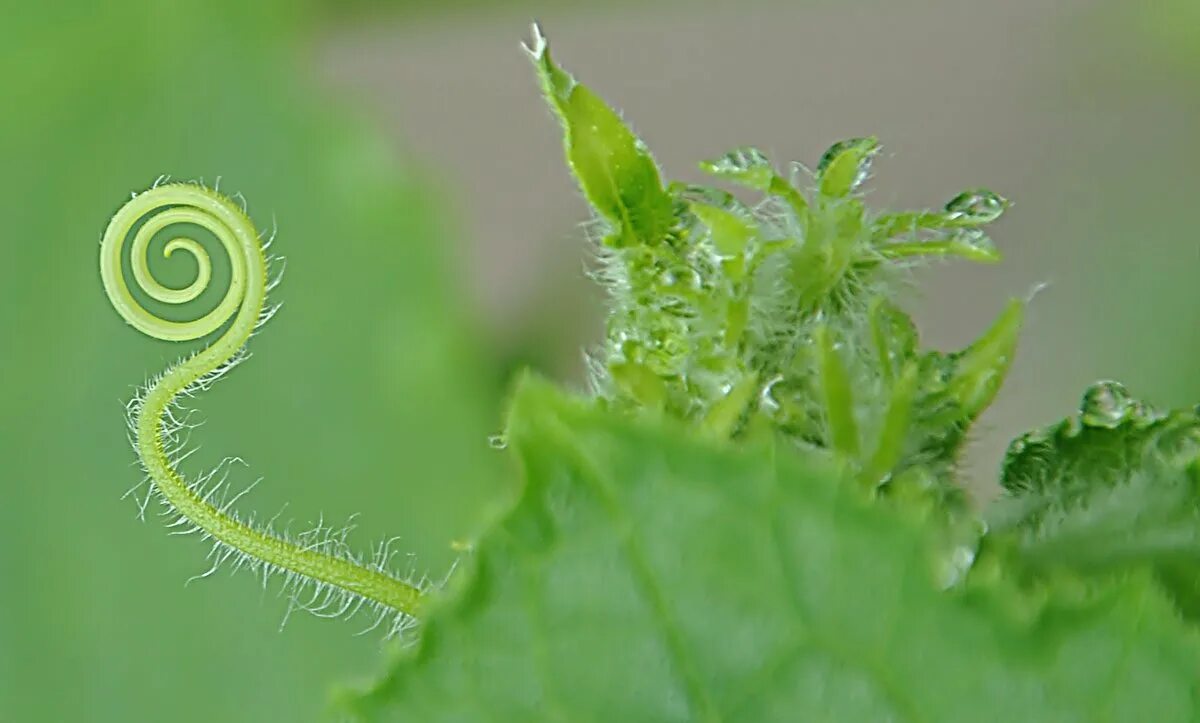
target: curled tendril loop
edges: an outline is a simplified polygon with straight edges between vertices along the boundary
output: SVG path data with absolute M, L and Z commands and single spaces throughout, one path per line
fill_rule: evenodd
M 188 341 L 209 335 L 230 319 L 240 307 L 255 305 L 248 297 L 256 292 L 261 300 L 262 284 L 255 284 L 250 272 L 263 267 L 255 228 L 239 207 L 227 198 L 201 186 L 186 184 L 169 184 L 138 194 L 117 212 L 106 229 L 101 244 L 101 276 L 109 299 L 125 321 L 149 336 L 170 341 Z M 169 288 L 158 282 L 149 269 L 149 247 L 151 239 L 162 230 L 181 223 L 193 224 L 205 229 L 220 241 L 230 260 L 231 275 L 229 287 L 220 302 L 211 311 L 192 321 L 178 322 L 162 319 L 143 307 L 130 292 L 122 270 L 124 243 L 133 234 L 130 252 L 133 277 L 139 288 L 154 300 L 169 304 L 183 304 L 195 299 L 206 290 L 211 280 L 212 263 L 208 253 L 198 241 L 185 237 L 173 238 L 163 248 L 163 257 L 169 257 L 177 251 L 183 251 L 195 258 L 198 268 L 196 278 L 185 288 Z

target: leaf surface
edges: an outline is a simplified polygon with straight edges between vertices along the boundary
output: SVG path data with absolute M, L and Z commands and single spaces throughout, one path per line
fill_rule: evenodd
M 525 490 L 487 533 L 430 615 L 419 643 L 401 654 L 374 688 L 351 700 L 358 715 L 373 721 L 1014 721 L 1195 720 L 1199 663 L 1195 632 L 1181 622 L 1148 576 L 1130 575 L 1117 584 L 1069 593 L 1047 587 L 1034 596 L 1009 588 L 1004 574 L 948 592 L 933 583 L 934 547 L 912 516 L 882 503 L 867 503 L 841 472 L 763 445 L 741 450 L 706 445 L 672 429 L 642 426 L 562 394 L 541 382 L 525 381 L 514 397 L 508 436 L 525 469 Z

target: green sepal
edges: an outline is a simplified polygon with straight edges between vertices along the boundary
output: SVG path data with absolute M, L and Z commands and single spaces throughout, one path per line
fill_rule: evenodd
M 860 449 L 854 397 L 849 373 L 828 327 L 820 326 L 814 331 L 814 342 L 817 349 L 821 391 L 830 444 L 833 449 L 851 458 L 857 458 Z
M 916 356 L 917 334 L 912 318 L 883 296 L 878 296 L 871 300 L 868 312 L 870 335 L 881 377 L 890 386 L 897 372 L 897 366 Z
M 715 402 L 710 408 L 705 416 L 701 426 L 705 434 L 718 439 L 727 439 L 735 430 L 738 423 L 749 406 L 759 388 L 757 375 L 750 374 L 730 388 L 726 395 Z
M 660 411 L 665 408 L 668 396 L 667 388 L 661 377 L 645 365 L 637 362 L 629 361 L 609 363 L 609 373 L 619 389 L 624 395 L 638 403 L 643 408 Z
M 953 357 L 953 372 L 946 385 L 946 391 L 955 404 L 964 422 L 973 420 L 991 404 L 1011 366 L 1024 317 L 1024 302 L 1013 298 L 985 333 L 968 347 Z
M 917 390 L 919 366 L 915 361 L 908 361 L 891 387 L 888 404 L 875 448 L 869 460 L 862 470 L 860 477 L 865 487 L 873 488 L 881 484 L 901 460 L 909 433 L 912 419 L 912 410 Z
M 692 203 L 690 209 L 709 230 L 715 248 L 720 256 L 727 258 L 743 256 L 747 246 L 757 233 L 756 226 L 753 221 L 723 208 L 702 203 Z

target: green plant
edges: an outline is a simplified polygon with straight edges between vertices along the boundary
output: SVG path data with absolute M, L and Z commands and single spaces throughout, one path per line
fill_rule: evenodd
M 1193 411 L 1155 412 L 1110 381 L 1089 388 L 1077 416 L 1014 440 L 1002 470 L 1005 498 L 981 518 L 969 504 L 955 474 L 967 429 L 994 398 L 1014 354 L 1024 303 L 1013 300 L 975 343 L 953 354 L 922 350 L 912 322 L 891 297 L 906 268 L 926 258 L 999 259 L 982 227 L 1001 216 L 1008 202 L 984 188 L 959 193 L 939 211 L 869 213 L 858 194 L 880 146 L 873 137 L 843 141 L 825 152 L 806 185 L 802 168 L 785 178 L 758 150 L 743 147 L 701 166 L 714 176 L 765 195 L 753 206 L 724 189 L 663 182 L 653 158 L 613 110 L 553 62 L 544 38 L 537 32 L 530 53 L 546 96 L 563 125 L 567 160 L 595 212 L 596 278 L 610 294 L 606 338 L 590 357 L 592 396 L 583 399 L 526 376 L 512 396 L 504 440 L 521 465 L 522 485 L 508 507 L 483 529 L 444 586 L 423 589 L 386 571 L 386 553 L 365 564 L 325 529 L 296 542 L 237 520 L 206 483 L 184 483 L 171 458 L 185 418 L 171 411 L 178 396 L 205 386 L 235 363 L 265 309 L 266 263 L 254 227 L 229 199 L 196 186 L 169 184 L 137 197 L 118 213 L 105 237 L 101 268 L 110 297 L 129 323 L 159 338 L 191 339 L 216 330 L 225 318 L 188 328 L 144 317 L 123 284 L 120 245 L 145 212 L 168 207 L 134 232 L 132 272 L 148 295 L 163 302 L 187 301 L 195 289 L 167 290 L 150 280 L 143 260 L 151 235 L 174 222 L 200 223 L 221 239 L 233 261 L 233 323 L 214 344 L 153 381 L 132 409 L 137 451 L 156 490 L 184 524 L 214 539 L 214 554 L 315 589 L 320 609 L 344 614 L 369 604 L 396 615 L 395 631 L 417 616 L 421 629 L 403 635 L 386 672 L 373 686 L 341 695 L 347 713 L 404 720 L 1021 720 L 1193 720 L 1200 716 L 1197 555 L 1200 419 Z M 172 240 L 163 249 L 193 253 L 207 282 L 204 252 L 191 241 Z

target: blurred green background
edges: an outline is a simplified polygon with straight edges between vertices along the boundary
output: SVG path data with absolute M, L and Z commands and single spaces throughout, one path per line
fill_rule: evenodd
M 967 186 L 988 184 L 1017 202 L 995 233 L 1009 260 L 1000 268 L 923 271 L 912 303 L 932 344 L 950 346 L 968 341 L 1009 295 L 1024 295 L 1043 282 L 1008 390 L 982 427 L 969 469 L 985 497 L 1003 444 L 1014 432 L 1067 414 L 1089 380 L 1116 376 L 1153 402 L 1179 406 L 1200 399 L 1193 358 L 1200 347 L 1200 238 L 1195 221 L 1200 159 L 1200 6 L 1192 0 L 1147 3 L 1020 0 L 998 3 L 909 0 L 603 3 L 565 2 L 198 2 L 148 1 L 12 5 L 0 20 L 0 239 L 0 460 L 0 721 L 302 721 L 319 719 L 331 685 L 371 673 L 381 653 L 378 634 L 356 635 L 369 621 L 331 622 L 298 615 L 279 631 L 286 603 L 245 574 L 183 584 L 206 567 L 197 540 L 168 537 L 153 516 L 143 525 L 123 493 L 138 480 L 123 428 L 122 405 L 137 385 L 186 351 L 138 336 L 107 306 L 95 268 L 99 234 L 121 201 L 162 174 L 212 181 L 244 194 L 258 224 L 280 229 L 275 250 L 289 258 L 281 312 L 252 346 L 255 357 L 203 399 L 195 469 L 237 453 L 250 463 L 240 482 L 266 477 L 240 508 L 294 520 L 293 529 L 357 514 L 359 546 L 396 533 L 422 570 L 439 577 L 454 558 L 451 548 L 508 489 L 510 469 L 485 440 L 500 427 L 504 389 L 514 367 L 531 365 L 576 384 L 580 346 L 596 336 L 600 306 L 580 273 L 586 256 L 576 226 L 587 214 L 561 163 L 559 141 L 517 46 L 533 16 L 543 19 L 563 61 L 627 114 L 672 177 L 694 178 L 694 161 L 748 142 L 810 165 L 834 139 L 875 132 L 887 145 L 870 200 L 877 205 L 933 205 Z

